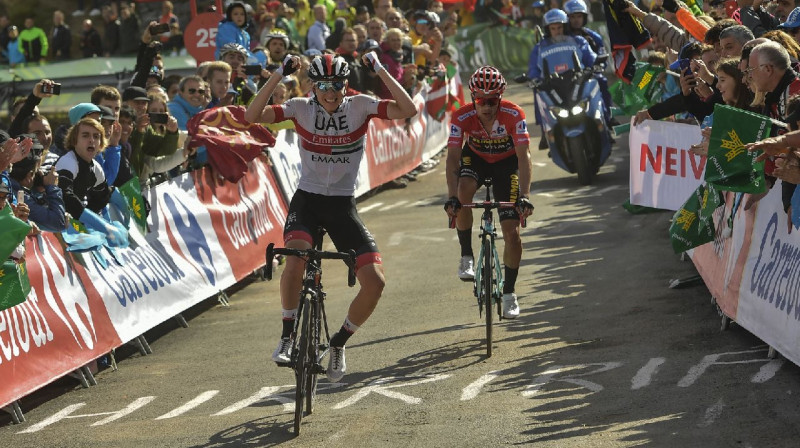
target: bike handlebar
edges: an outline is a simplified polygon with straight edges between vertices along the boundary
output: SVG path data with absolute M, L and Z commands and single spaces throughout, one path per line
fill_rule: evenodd
M 343 260 L 348 267 L 348 286 L 352 287 L 356 284 L 355 268 L 356 260 L 355 251 L 351 250 L 348 252 L 331 252 L 312 249 L 275 248 L 274 243 L 270 243 L 266 250 L 266 276 L 267 280 L 272 280 L 272 267 L 274 256 L 280 254 L 280 255 L 295 256 L 306 259 L 306 261 L 328 259 L 338 259 Z
M 506 208 L 515 208 L 515 203 L 511 202 L 492 202 L 482 201 L 484 202 L 470 203 L 462 204 L 461 207 L 466 208 L 481 208 L 485 210 L 497 209 Z M 455 217 L 449 215 L 449 228 L 455 228 Z M 527 225 L 527 219 L 520 216 L 520 224 L 524 229 Z

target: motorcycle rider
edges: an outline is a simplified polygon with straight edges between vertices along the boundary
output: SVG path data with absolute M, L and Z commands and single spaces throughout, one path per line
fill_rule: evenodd
M 584 38 L 592 49 L 598 56 L 607 54 L 602 36 L 597 32 L 587 27 L 588 19 L 588 10 L 584 0 L 569 0 L 563 5 L 564 11 L 568 14 L 569 27 L 567 34 L 574 36 L 579 36 Z M 605 119 L 610 129 L 611 121 L 611 106 L 612 102 L 607 79 L 603 73 L 595 73 L 595 78 L 598 82 L 603 98 Z
M 567 14 L 562 10 L 554 8 L 548 11 L 544 16 L 544 39 L 535 45 L 530 54 L 527 79 L 542 79 L 546 74 L 561 73 L 571 69 L 580 69 L 580 67 L 574 67 L 573 52 L 575 52 L 583 67 L 589 67 L 593 65 L 597 55 L 584 37 L 576 35 L 567 35 L 565 29 L 569 21 Z M 538 149 L 547 149 L 547 144 L 542 120 L 540 116 L 538 107 L 535 107 L 535 115 L 536 123 L 542 126 L 542 138 Z M 546 57 L 549 73 L 543 73 L 543 61 Z

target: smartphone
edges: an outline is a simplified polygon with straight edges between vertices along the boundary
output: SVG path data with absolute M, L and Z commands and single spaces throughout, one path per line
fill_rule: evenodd
M 170 29 L 170 25 L 168 24 L 156 24 L 158 25 L 154 25 L 149 28 L 150 35 L 153 36 L 165 33 L 169 31 Z
M 688 69 L 690 68 L 690 64 L 691 60 L 687 58 L 685 58 L 679 60 L 680 70 L 681 68 L 681 73 L 683 73 Z
M 166 113 L 148 113 L 150 119 L 150 123 L 153 124 L 167 124 L 168 122 L 168 114 Z
M 24 204 L 25 202 L 24 196 L 24 192 L 21 190 L 20 189 L 17 193 L 17 203 L 20 204 Z
M 272 63 L 274 64 L 269 64 L 264 68 L 267 70 L 271 72 L 275 71 L 276 70 L 280 67 L 280 64 L 276 64 Z
M 56 95 L 60 95 L 61 89 L 61 84 L 59 83 L 54 83 L 51 85 L 46 84 L 42 86 L 42 92 L 44 93 Z
M 248 76 L 256 76 L 260 75 L 262 70 L 262 66 L 259 64 L 255 64 L 251 65 L 245 65 L 243 66 L 245 74 Z

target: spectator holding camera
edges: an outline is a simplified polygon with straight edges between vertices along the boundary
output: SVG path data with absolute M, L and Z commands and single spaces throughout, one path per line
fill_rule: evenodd
M 168 100 L 166 94 L 162 93 L 152 93 L 147 96 L 150 98 L 147 111 L 151 121 L 151 125 L 157 134 L 165 137 L 169 136 L 170 141 L 174 139 L 174 148 L 171 152 L 155 156 L 151 155 L 145 155 L 141 178 L 146 180 L 151 174 L 164 173 L 182 164 L 186 159 L 185 154 L 181 151 L 177 151 L 178 147 L 178 122 L 175 117 L 171 115 L 168 106 Z
M 24 195 L 24 200 L 29 209 L 28 220 L 36 225 L 39 229 L 52 232 L 60 232 L 66 228 L 65 207 L 62 192 L 58 185 L 58 177 L 55 169 L 51 166 L 47 169 L 42 169 L 43 146 L 34 138 L 31 152 L 27 158 L 13 164 L 13 168 L 10 174 L 11 188 L 15 196 L 21 190 Z
M 156 124 L 169 124 L 169 118 L 157 120 L 164 123 L 151 123 L 151 116 L 148 112 L 148 107 L 151 99 L 143 87 L 132 86 L 123 91 L 122 98 L 124 105 L 129 107 L 134 111 L 135 117 L 134 125 L 130 135 L 129 141 L 131 148 L 130 152 L 131 156 L 130 160 L 133 171 L 144 181 L 142 174 L 144 168 L 145 156 L 157 157 L 171 155 L 175 153 L 178 148 L 178 134 L 177 121 L 174 127 L 168 125 L 165 133 L 160 133 L 151 125 Z
M 183 130 L 187 130 L 186 125 L 189 119 L 204 109 L 207 103 L 205 100 L 206 91 L 203 79 L 195 75 L 183 78 L 179 84 L 179 93 L 167 104 L 171 115 L 177 120 L 178 129 Z
M 28 95 L 24 102 L 14 117 L 9 128 L 9 134 L 15 137 L 21 134 L 30 131 L 23 125 L 30 116 L 38 113 L 38 106 L 43 99 L 60 93 L 60 84 L 48 79 L 43 79 L 36 84 L 35 83 L 32 93 Z M 44 149 L 50 149 L 48 144 Z

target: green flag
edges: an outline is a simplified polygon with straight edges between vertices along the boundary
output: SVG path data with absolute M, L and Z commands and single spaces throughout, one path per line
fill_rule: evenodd
M 703 220 L 698 217 L 706 191 L 705 186 L 701 185 L 692 194 L 679 210 L 675 213 L 669 230 L 671 243 L 675 253 L 680 253 L 714 240 L 715 231 L 712 219 Z
M 25 301 L 31 289 L 25 263 L 18 263 L 13 260 L 6 260 L 0 268 L 0 311 L 13 307 Z
M 146 232 L 147 225 L 146 221 L 147 217 L 138 177 L 135 176 L 117 189 L 125 199 L 133 219 L 142 232 Z
M 7 260 L 16 248 L 25 238 L 31 229 L 30 225 L 14 216 L 10 206 L 6 205 L 0 212 L 0 235 L 3 235 L 0 239 L 0 260 Z
M 748 152 L 745 147 L 746 143 L 756 142 L 768 136 L 771 128 L 771 120 L 767 117 L 730 106 L 717 103 L 714 110 L 714 122 L 710 139 L 705 175 L 705 181 L 721 190 L 755 194 L 766 192 L 766 184 L 764 174 L 764 162 L 755 162 L 758 152 Z
M 716 209 L 724 204 L 724 199 L 721 191 L 720 191 L 712 184 L 706 184 L 706 188 L 701 201 L 701 207 L 698 213 L 699 220 L 709 220 Z

